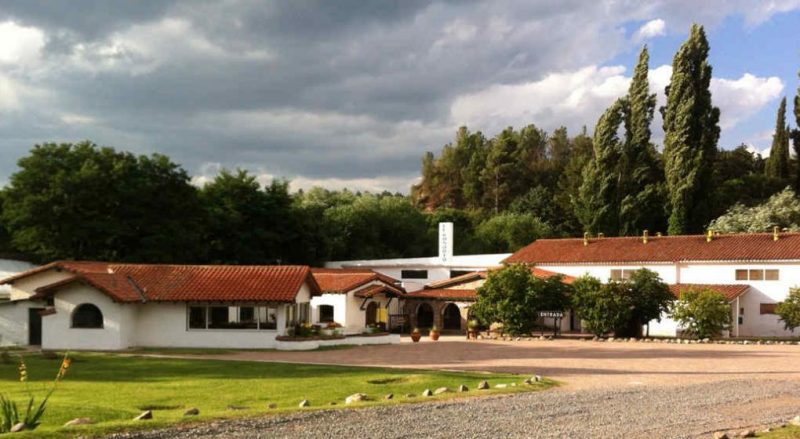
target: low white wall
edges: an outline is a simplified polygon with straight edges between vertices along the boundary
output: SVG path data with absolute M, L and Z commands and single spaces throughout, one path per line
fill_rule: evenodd
M 108 350 L 118 350 L 130 347 L 130 340 L 136 329 L 135 324 L 136 305 L 115 303 L 109 297 L 90 287 L 80 284 L 76 284 L 65 288 L 56 295 L 54 302 L 56 313 L 42 317 L 42 349 Z M 92 329 L 86 328 L 72 328 L 71 321 L 72 313 L 76 307 L 85 303 L 90 303 L 98 307 L 103 315 L 103 328 Z
M 188 329 L 187 320 L 187 303 L 148 303 L 139 305 L 138 322 L 138 329 L 135 339 L 135 346 L 160 347 L 222 348 L 243 348 L 247 349 L 270 348 L 275 348 L 275 338 L 278 334 L 278 330 L 208 329 Z M 279 328 L 284 319 L 285 311 L 285 305 L 278 305 L 277 310 Z
M 399 334 L 386 334 L 388 335 L 359 337 L 357 336 L 351 336 L 340 339 L 320 340 L 296 341 L 286 341 L 276 340 L 276 348 L 279 350 L 313 350 L 325 346 L 356 345 L 399 344 L 401 340 Z

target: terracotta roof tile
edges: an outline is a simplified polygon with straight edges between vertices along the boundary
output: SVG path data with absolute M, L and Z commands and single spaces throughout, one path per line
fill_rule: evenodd
M 471 282 L 482 279 L 486 279 L 487 275 L 487 271 L 475 271 L 470 273 L 466 273 L 462 275 L 438 281 L 432 282 L 426 285 L 424 289 L 439 289 Z
M 710 289 L 718 292 L 724 295 L 728 301 L 732 301 L 746 292 L 751 287 L 746 284 L 671 284 L 669 287 L 672 294 L 679 298 L 681 293 L 692 290 L 705 289 Z
M 405 292 L 397 288 L 393 287 L 383 284 L 374 284 L 376 285 L 371 285 L 364 288 L 360 289 L 354 293 L 354 297 L 365 298 L 370 298 L 378 294 L 384 293 L 389 296 L 400 296 L 405 297 Z
M 700 261 L 757 261 L 780 260 L 800 260 L 800 233 L 781 233 L 778 240 L 774 242 L 772 233 L 755 233 L 751 234 L 724 234 L 716 236 L 708 243 L 705 235 L 697 235 L 650 237 L 645 245 L 641 237 L 592 238 L 586 246 L 582 238 L 570 239 L 540 239 L 521 249 L 503 261 L 509 263 L 555 264 L 562 263 L 610 263 Z
M 399 284 L 398 280 L 369 269 L 352 269 L 348 268 L 332 269 L 314 268 L 312 271 L 314 277 L 320 287 L 321 292 L 326 293 L 346 293 L 366 284 L 373 281 L 379 281 L 392 286 Z
M 308 266 L 252 266 L 129 264 L 90 262 L 61 261 L 27 271 L 2 282 L 7 283 L 51 269 L 65 270 L 75 274 L 72 278 L 52 284 L 40 289 L 43 293 L 51 293 L 55 289 L 68 283 L 79 281 L 89 284 L 111 296 L 114 300 L 122 302 L 142 301 L 143 296 L 148 301 L 242 301 L 293 302 L 302 285 L 308 281 L 313 294 L 318 292 L 318 286 Z
M 470 290 L 450 289 L 425 289 L 409 293 L 404 297 L 411 299 L 451 300 L 464 301 L 473 301 L 477 300 L 477 294 L 476 290 L 468 289 Z

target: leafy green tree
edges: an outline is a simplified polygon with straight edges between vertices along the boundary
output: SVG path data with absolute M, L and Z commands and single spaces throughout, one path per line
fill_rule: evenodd
M 580 134 L 572 139 L 572 148 L 570 159 L 559 176 L 554 191 L 553 201 L 563 215 L 560 221 L 552 223 L 555 235 L 575 236 L 579 235 L 585 230 L 575 214 L 575 207 L 578 201 L 580 188 L 583 183 L 583 170 L 593 157 L 593 149 L 592 138 L 588 136 L 585 125 Z
M 709 228 L 724 233 L 763 232 L 771 231 L 774 226 L 784 229 L 795 231 L 800 230 L 800 201 L 792 189 L 788 187 L 782 191 L 772 196 L 763 204 L 751 207 L 747 207 L 738 203 L 731 207 L 727 213 L 714 220 L 710 223 Z
M 625 326 L 632 320 L 632 308 L 629 299 L 625 293 L 626 286 L 618 282 L 611 282 L 603 284 L 596 278 L 586 275 L 575 280 L 572 284 L 571 307 L 582 322 L 584 329 L 597 336 L 602 336 Z
M 537 239 L 550 236 L 551 232 L 550 226 L 543 222 L 539 218 L 529 214 L 504 213 L 492 217 L 478 225 L 476 232 L 476 238 L 481 244 L 482 252 L 492 253 L 513 252 Z
M 163 155 L 137 156 L 106 147 L 100 148 L 88 141 L 75 144 L 58 144 L 50 143 L 34 146 L 29 155 L 19 160 L 19 170 L 11 177 L 9 186 L 5 188 L 2 218 L 15 247 L 43 261 L 58 259 L 85 259 L 150 262 L 191 262 L 200 259 L 200 224 L 201 212 L 196 189 L 191 185 L 186 171 Z
M 800 288 L 791 288 L 788 297 L 782 302 L 777 305 L 775 311 L 776 313 L 784 323 L 785 329 L 793 332 L 797 327 L 800 327 Z
M 619 128 L 623 121 L 623 101 L 619 100 L 606 110 L 599 120 L 595 129 L 593 145 L 594 149 L 594 156 L 592 161 L 585 167 L 582 175 L 583 181 L 578 193 L 575 207 L 576 215 L 586 231 L 593 233 L 603 232 L 608 235 L 616 235 L 619 230 L 619 171 L 618 164 L 620 160 L 622 145 L 618 135 Z
M 660 321 L 662 316 L 669 311 L 671 305 L 674 300 L 674 296 L 670 291 L 668 286 L 664 283 L 656 272 L 642 268 L 634 272 L 630 278 L 624 283 L 627 288 L 627 294 L 630 298 L 632 309 L 630 324 L 623 330 L 616 332 L 622 335 L 627 335 L 639 337 L 643 326 L 647 325 L 649 330 L 649 322 L 654 320 Z
M 498 322 L 503 324 L 504 331 L 513 334 L 530 334 L 536 322 L 539 310 L 563 310 L 567 301 L 566 297 L 571 288 L 563 283 L 561 276 L 556 276 L 546 279 L 538 279 L 533 276 L 529 268 L 522 264 L 512 264 L 501 269 L 490 273 L 484 285 L 479 288 L 477 301 L 471 308 L 473 315 L 487 325 Z
M 223 169 L 213 181 L 205 185 L 200 192 L 200 198 L 205 210 L 205 226 L 206 260 L 215 263 L 242 264 L 270 264 L 286 262 L 286 249 L 290 244 L 295 232 L 293 228 L 295 224 L 292 209 L 292 199 L 288 192 L 288 183 L 284 181 L 273 181 L 270 185 L 263 189 L 254 176 L 243 170 L 237 170 L 235 174 Z
M 775 130 L 771 147 L 770 154 L 766 162 L 765 171 L 767 176 L 780 179 L 787 179 L 789 176 L 789 163 L 790 159 L 789 152 L 789 144 L 790 132 L 789 128 L 786 124 L 786 97 L 781 100 L 778 111 Z
M 800 193 L 800 88 L 799 86 L 794 99 L 795 128 L 792 132 L 793 146 L 797 163 L 795 181 L 795 191 Z M 798 76 L 800 76 L 800 72 L 798 72 Z
M 731 306 L 721 293 L 708 289 L 698 289 L 683 292 L 679 300 L 673 303 L 672 318 L 681 325 L 686 333 L 697 338 L 707 338 L 719 336 L 722 331 L 730 328 L 731 322 Z
M 663 226 L 665 214 L 664 206 L 665 190 L 663 184 L 663 170 L 656 150 L 650 142 L 651 134 L 650 126 L 652 121 L 656 104 L 656 95 L 649 92 L 648 72 L 649 54 L 646 46 L 641 49 L 639 57 L 624 105 L 626 138 L 622 146 L 619 164 L 619 235 L 638 235 L 645 229 L 655 230 Z
M 691 29 L 688 39 L 680 48 L 673 59 L 671 80 L 666 89 L 667 103 L 661 110 L 664 123 L 664 154 L 666 182 L 671 210 L 667 231 L 672 235 L 699 232 L 710 218 L 709 187 L 717 141 L 719 137 L 719 109 L 713 106 L 709 86 L 713 70 L 707 60 L 709 47 L 703 27 L 695 24 Z

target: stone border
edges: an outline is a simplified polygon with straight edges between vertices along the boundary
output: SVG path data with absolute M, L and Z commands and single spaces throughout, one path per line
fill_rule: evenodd
M 800 340 L 760 339 L 708 339 L 668 338 L 664 337 L 636 338 L 595 337 L 591 338 L 587 337 L 555 337 L 559 340 L 570 340 L 600 342 L 633 343 L 696 344 L 744 345 L 800 345 Z M 554 340 L 554 336 L 531 336 L 527 337 L 499 336 L 491 336 L 479 335 L 478 340 L 517 341 L 550 341 Z
M 292 341 L 276 340 L 275 346 L 277 350 L 294 351 L 304 351 L 317 349 L 321 347 L 351 345 L 358 346 L 362 345 L 383 344 L 400 344 L 400 334 L 385 334 L 367 336 L 349 336 L 342 338 L 322 340 L 318 339 L 299 341 Z

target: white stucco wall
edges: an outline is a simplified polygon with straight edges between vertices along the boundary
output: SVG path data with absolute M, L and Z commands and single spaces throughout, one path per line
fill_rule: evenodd
M 44 316 L 42 320 L 42 349 L 107 350 L 118 350 L 130 347 L 136 330 L 136 321 L 137 305 L 116 303 L 104 294 L 88 286 L 76 283 L 63 289 L 56 295 L 54 300 L 55 314 Z M 72 328 L 71 321 L 72 313 L 76 307 L 85 303 L 89 303 L 98 307 L 102 313 L 104 322 L 103 328 L 92 329 L 86 328 Z
M 311 317 L 313 323 L 320 323 L 320 318 L 319 307 L 322 305 L 328 305 L 333 306 L 334 312 L 334 322 L 338 323 L 345 327 L 347 327 L 348 320 L 346 315 L 347 299 L 347 295 L 342 293 L 336 294 L 324 294 L 311 298 Z
M 11 284 L 10 293 L 11 300 L 17 300 L 26 298 L 35 293 L 36 289 L 42 286 L 48 285 L 53 283 L 74 276 L 69 272 L 51 269 L 41 273 L 18 280 Z
M 35 268 L 34 264 L 25 261 L 8 259 L 0 259 L 0 280 L 7 278 L 19 273 Z M 10 293 L 11 287 L 8 285 L 0 285 L 0 298 L 6 298 L 10 297 Z
M 44 304 L 40 302 L 33 302 L 24 300 L 0 303 L 0 346 L 21 346 L 28 345 L 29 339 L 29 332 L 28 328 L 29 318 L 28 308 L 43 308 Z

